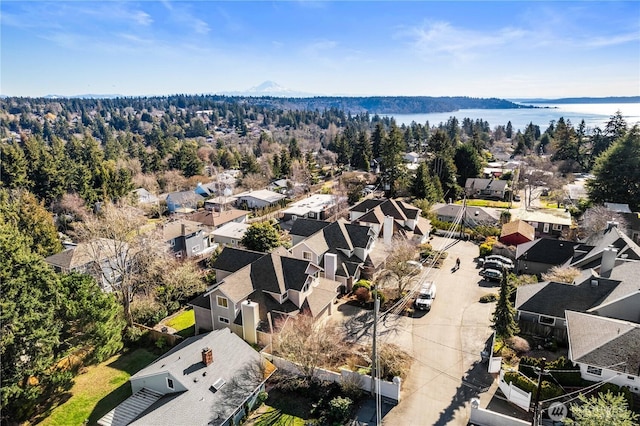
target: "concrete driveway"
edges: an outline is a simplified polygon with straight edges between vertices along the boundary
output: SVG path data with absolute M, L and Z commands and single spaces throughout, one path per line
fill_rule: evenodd
M 491 335 L 490 322 L 495 303 L 482 304 L 477 301 L 486 293 L 497 292 L 497 288 L 488 288 L 486 283 L 481 283 L 475 259 L 478 255 L 478 246 L 470 242 L 453 241 L 435 236 L 431 243 L 435 249 L 445 249 L 449 254 L 441 269 L 434 269 L 428 272 L 428 278 L 437 284 L 437 295 L 430 312 L 407 319 L 406 330 L 411 332 L 414 361 L 409 375 L 403 384 L 400 404 L 390 409 L 383 418 L 383 425 L 466 425 L 468 421 L 470 400 L 486 391 L 493 382 L 493 377 L 486 372 L 487 364 L 480 364 L 480 354 Z M 366 418 L 372 410 L 364 410 L 359 417 L 360 424 L 375 424 L 375 418 Z M 457 257 L 461 260 L 460 270 L 452 272 Z M 389 335 L 383 340 L 392 342 L 393 334 Z

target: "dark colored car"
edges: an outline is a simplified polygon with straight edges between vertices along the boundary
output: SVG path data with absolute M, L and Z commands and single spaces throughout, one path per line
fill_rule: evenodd
M 500 270 L 492 269 L 483 269 L 480 273 L 480 275 L 484 277 L 486 281 L 501 281 L 503 276 L 502 272 Z

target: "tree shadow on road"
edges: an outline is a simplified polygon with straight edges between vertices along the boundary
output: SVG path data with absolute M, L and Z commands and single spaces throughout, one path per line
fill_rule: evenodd
M 463 375 L 461 383 L 456 390 L 455 396 L 453 397 L 449 406 L 442 411 L 435 425 L 446 425 L 453 419 L 457 410 L 463 407 L 473 398 L 479 397 L 480 393 L 485 392 L 490 387 L 494 380 L 494 376 L 488 372 L 488 362 L 475 361 L 471 366 Z M 491 335 L 486 340 L 484 346 L 483 351 L 490 350 L 493 340 Z M 481 352 L 477 355 L 481 356 Z
M 448 425 L 454 417 L 457 410 L 463 407 L 469 401 L 473 398 L 479 397 L 480 393 L 485 392 L 491 385 L 494 379 L 492 375 L 487 372 L 487 364 L 476 361 L 464 375 L 461 383 L 457 388 L 456 393 L 448 407 L 441 411 L 438 420 L 433 424 L 438 425 Z
M 357 342 L 362 343 L 363 339 L 372 339 L 373 331 L 374 313 L 371 311 L 361 311 L 361 312 L 349 318 L 343 323 L 345 331 L 346 340 L 353 343 Z M 378 337 L 383 338 L 396 336 L 406 331 L 406 317 L 392 314 L 379 315 L 378 332 Z

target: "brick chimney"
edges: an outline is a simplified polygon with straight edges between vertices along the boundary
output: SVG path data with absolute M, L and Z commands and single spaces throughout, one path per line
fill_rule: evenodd
M 204 366 L 209 366 L 213 361 L 213 356 L 212 349 L 207 347 L 205 347 L 202 351 L 202 362 L 206 365 Z

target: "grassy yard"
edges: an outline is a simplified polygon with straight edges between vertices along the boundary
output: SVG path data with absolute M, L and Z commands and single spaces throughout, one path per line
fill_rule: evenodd
M 193 309 L 187 309 L 168 319 L 163 323 L 167 326 L 175 329 L 177 334 L 183 337 L 189 337 L 195 335 L 195 314 Z
M 66 426 L 81 425 L 88 419 L 88 424 L 93 425 L 101 417 L 131 394 L 131 389 L 128 383 L 129 377 L 147 365 L 158 356 L 144 349 L 138 349 L 134 351 L 116 355 L 102 363 L 94 366 L 87 367 L 86 372 L 76 377 L 75 382 L 70 391 L 71 397 L 64 403 L 53 410 L 50 416 L 43 421 L 43 425 L 62 425 Z
M 299 395 L 289 393 L 285 394 L 275 390 L 270 390 L 269 396 L 264 405 L 258 408 L 249 418 L 246 424 L 249 426 L 304 426 L 306 420 L 310 419 L 309 411 L 311 410 L 312 404 L 310 400 Z
M 503 201 L 496 201 L 477 199 L 468 199 L 467 202 L 467 206 L 472 207 L 480 207 L 501 208 L 509 208 L 510 203 Z M 455 204 L 462 204 L 462 200 L 460 200 L 455 202 Z

